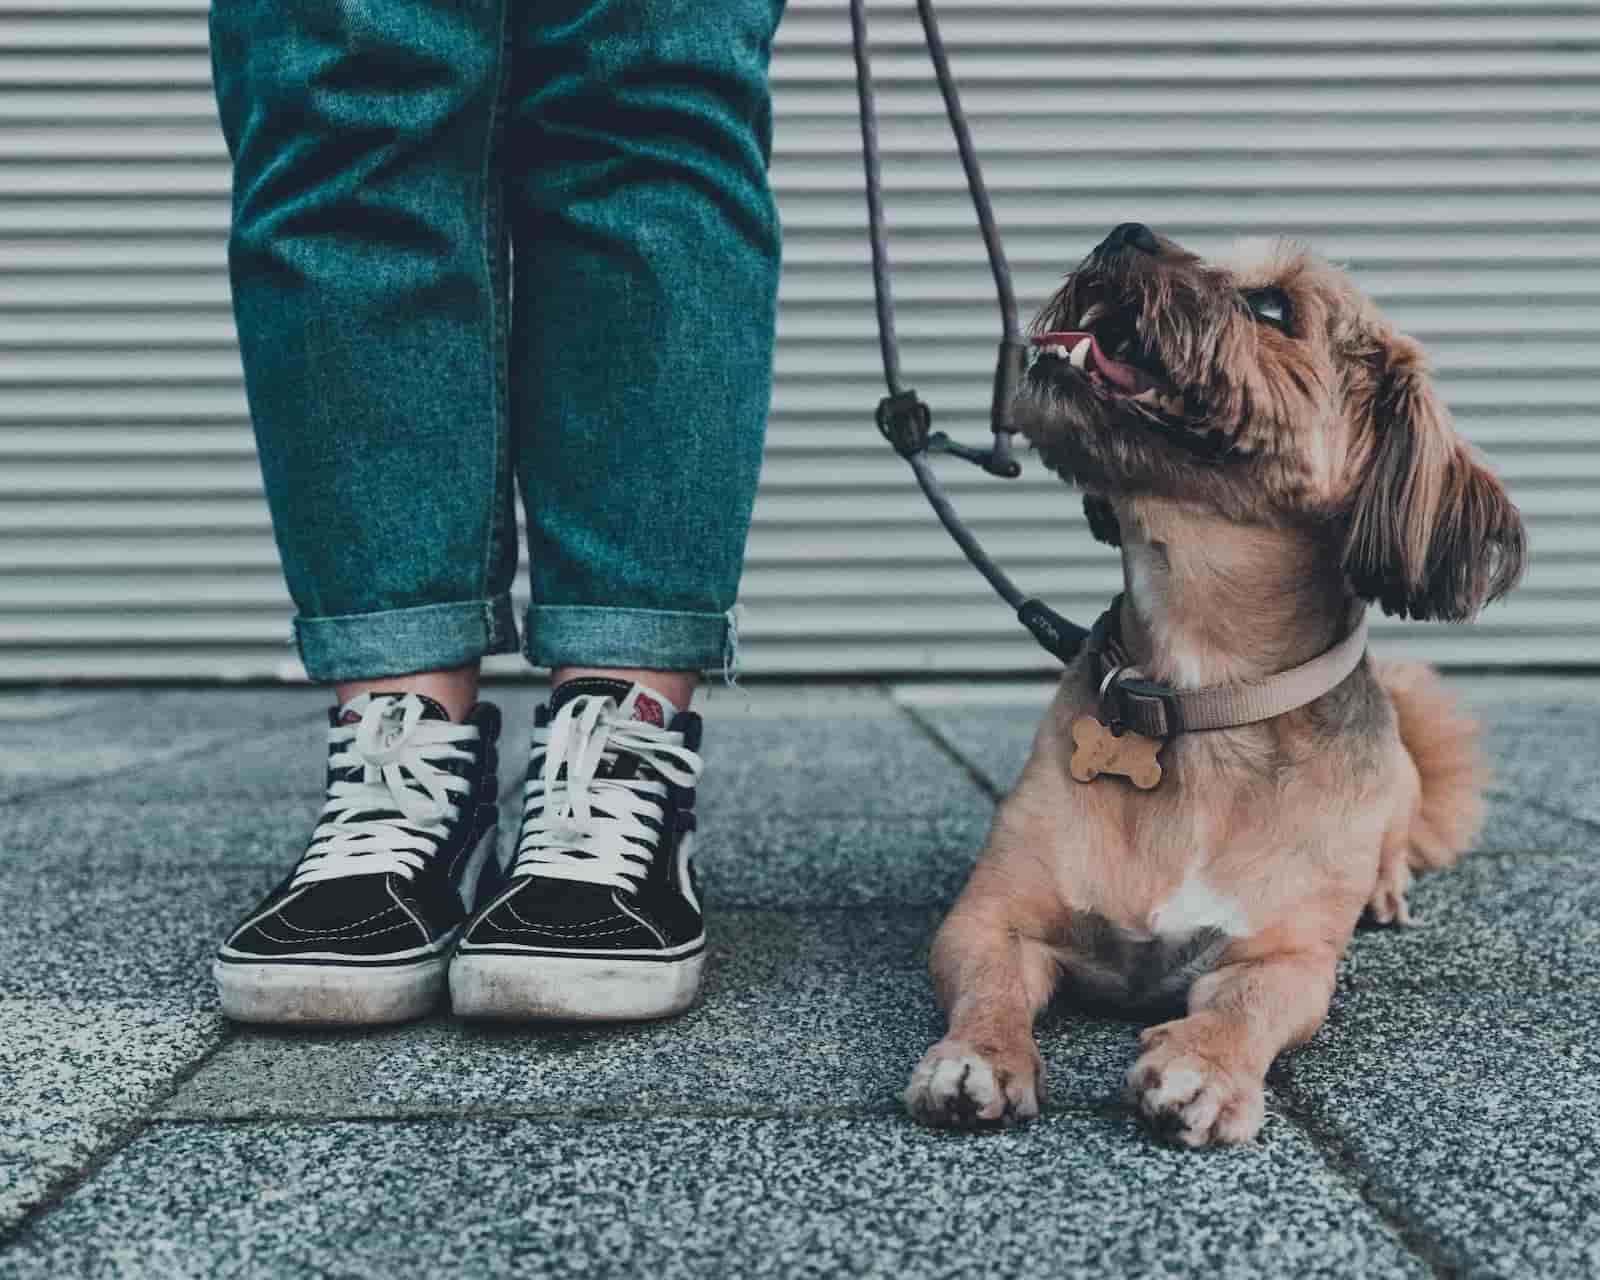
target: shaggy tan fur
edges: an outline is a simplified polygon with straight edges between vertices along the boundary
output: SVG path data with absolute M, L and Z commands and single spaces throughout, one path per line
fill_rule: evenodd
M 1128 1080 L 1130 1097 L 1160 1135 L 1188 1146 L 1249 1141 L 1262 1124 L 1265 1072 L 1278 1053 L 1310 1037 L 1325 1017 L 1339 957 L 1365 908 L 1379 922 L 1405 924 L 1411 873 L 1448 866 L 1470 845 L 1481 819 L 1484 776 L 1474 729 L 1428 667 L 1377 666 L 1368 659 L 1334 691 L 1289 715 L 1235 729 L 1179 735 L 1161 749 L 1162 782 L 1148 793 L 1112 776 L 1081 784 L 1069 777 L 1073 720 L 1098 708 L 1081 661 L 1065 674 L 1017 787 L 999 808 L 982 858 L 935 941 L 931 970 L 950 1030 L 915 1069 L 905 1097 L 912 1114 L 933 1125 L 1005 1124 L 1038 1114 L 1042 1072 L 1032 1021 L 1059 985 L 1137 1005 L 1187 997 L 1187 1015 L 1147 1029 Z M 1369 600 L 1402 617 L 1465 619 L 1516 582 L 1524 552 L 1521 520 L 1500 485 L 1450 425 L 1415 342 L 1395 332 L 1345 276 L 1294 244 L 1249 245 L 1228 263 L 1206 264 L 1167 239 L 1114 234 L 1073 273 L 1039 318 L 1036 333 L 1093 331 L 1097 345 L 1087 367 L 1048 350 L 1028 371 L 1017 416 L 1047 461 L 1084 490 L 1092 529 L 1123 550 L 1122 636 L 1146 676 L 1178 687 L 1256 681 L 1312 658 L 1351 631 Z

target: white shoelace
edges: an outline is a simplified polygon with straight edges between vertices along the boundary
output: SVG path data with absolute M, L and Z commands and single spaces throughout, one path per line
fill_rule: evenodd
M 452 795 L 470 790 L 470 782 L 436 767 L 449 759 L 470 759 L 472 754 L 454 744 L 478 740 L 478 727 L 422 719 L 423 705 L 414 694 L 401 697 L 361 694 L 343 708 L 359 715 L 359 721 L 330 728 L 330 765 L 333 770 L 362 769 L 361 781 L 334 780 L 307 851 L 295 871 L 292 887 L 353 875 L 394 872 L 410 879 L 449 836 L 450 826 L 460 814 Z
M 542 770 L 525 785 L 523 823 L 512 876 L 534 875 L 634 889 L 646 873 L 660 832 L 668 783 L 692 788 L 703 771 L 702 757 L 682 745 L 684 734 L 619 716 L 615 698 L 582 694 L 561 707 L 547 727 L 534 729 L 534 755 L 543 750 Z M 658 775 L 627 778 L 596 777 L 598 769 L 624 751 L 639 757 Z

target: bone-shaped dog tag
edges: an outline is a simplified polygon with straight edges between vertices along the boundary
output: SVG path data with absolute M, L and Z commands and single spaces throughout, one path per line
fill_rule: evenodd
M 1091 782 L 1102 773 L 1125 776 L 1139 789 L 1153 789 L 1162 779 L 1162 768 L 1156 756 L 1164 742 L 1128 730 L 1118 735 L 1094 716 L 1081 714 L 1072 724 L 1072 736 L 1075 747 L 1070 763 L 1071 777 L 1080 782 Z

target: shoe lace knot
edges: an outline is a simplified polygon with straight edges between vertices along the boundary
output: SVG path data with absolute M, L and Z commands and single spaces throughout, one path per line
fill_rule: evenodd
M 524 793 L 524 818 L 512 876 L 531 875 L 633 888 L 646 872 L 662 832 L 668 786 L 694 787 L 703 771 L 703 758 L 685 746 L 683 733 L 621 716 L 614 697 L 582 694 L 561 706 L 548 724 L 534 731 L 534 758 Z M 631 772 L 617 766 L 628 756 L 635 762 Z
M 473 759 L 473 752 L 462 745 L 480 738 L 477 726 L 423 718 L 424 704 L 414 695 L 361 695 L 346 704 L 343 721 L 329 730 L 331 780 L 325 805 L 307 850 L 295 872 L 295 886 L 342 876 L 395 872 L 410 878 L 447 838 L 459 811 L 454 797 L 470 790 L 470 782 L 440 766 L 452 760 Z

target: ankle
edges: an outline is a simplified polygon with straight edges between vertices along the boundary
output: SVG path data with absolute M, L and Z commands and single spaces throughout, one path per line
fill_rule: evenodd
M 479 664 L 475 662 L 455 668 L 340 682 L 334 686 L 337 702 L 342 705 L 363 692 L 386 692 L 417 693 L 432 699 L 443 706 L 453 721 L 462 722 L 477 700 L 479 687 Z
M 621 669 L 580 667 L 558 667 L 552 672 L 551 686 L 553 690 L 570 680 L 580 678 L 604 678 L 641 684 L 661 695 L 680 710 L 688 708 L 700 678 L 697 671 L 667 671 L 644 669 Z

